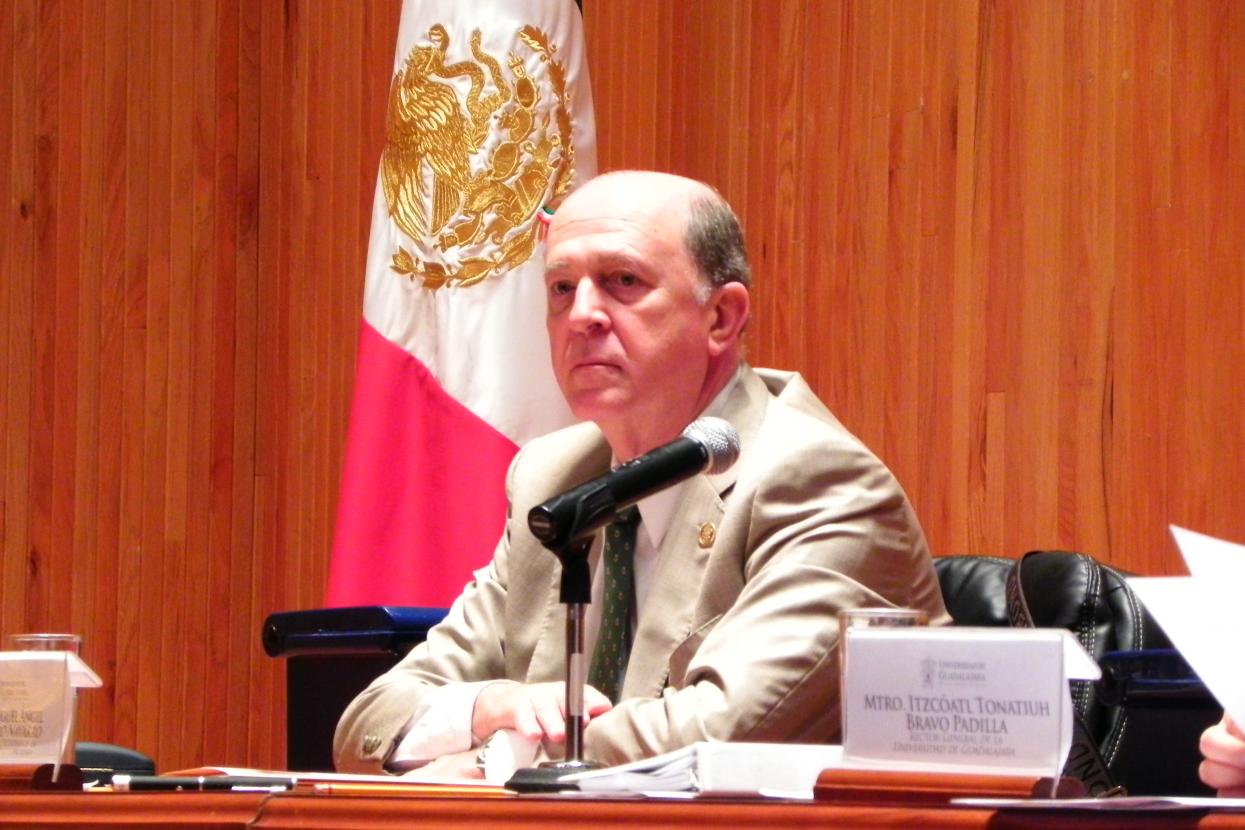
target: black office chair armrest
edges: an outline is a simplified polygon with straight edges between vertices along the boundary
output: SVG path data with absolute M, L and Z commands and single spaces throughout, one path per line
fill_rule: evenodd
M 287 657 L 304 654 L 335 652 L 385 652 L 400 655 L 425 639 L 428 630 L 444 618 L 447 609 L 436 608 L 388 606 L 363 606 L 359 607 L 327 608 L 282 612 L 270 614 L 263 626 L 262 641 L 267 654 L 274 657 Z

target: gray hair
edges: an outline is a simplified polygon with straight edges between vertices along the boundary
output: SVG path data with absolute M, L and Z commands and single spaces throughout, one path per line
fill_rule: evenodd
M 742 231 L 737 217 L 729 205 L 716 190 L 709 188 L 707 192 L 691 196 L 684 234 L 684 243 L 698 269 L 708 282 L 704 301 L 712 289 L 734 282 L 750 287 L 751 283 L 750 270 Z

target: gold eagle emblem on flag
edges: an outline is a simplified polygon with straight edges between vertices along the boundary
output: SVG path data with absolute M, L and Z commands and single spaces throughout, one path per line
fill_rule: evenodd
M 427 32 L 428 42 L 416 44 L 395 76 L 389 94 L 386 143 L 380 165 L 382 186 L 390 218 L 412 242 L 412 251 L 400 244 L 390 263 L 393 271 L 433 291 L 447 285 L 469 286 L 522 264 L 533 254 L 541 228 L 535 214 L 545 205 L 555 206 L 568 191 L 575 167 L 567 73 L 546 33 L 531 25 L 516 32 L 516 41 L 538 58 L 539 73 L 528 73 L 525 60 L 511 51 L 505 57 L 506 71 L 499 60 L 482 49 L 481 31 L 475 28 L 470 39 L 471 58 L 448 63 L 451 43 L 446 27 L 436 23 Z

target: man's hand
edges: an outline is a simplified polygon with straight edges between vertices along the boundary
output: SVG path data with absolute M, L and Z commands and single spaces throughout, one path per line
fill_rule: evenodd
M 1220 797 L 1245 797 L 1245 732 L 1226 714 L 1220 723 L 1208 728 L 1201 736 L 1200 749 L 1205 758 L 1199 768 L 1199 775 L 1203 783 L 1218 790 Z
M 565 682 L 530 684 L 499 682 L 484 687 L 477 696 L 472 719 L 472 733 L 482 739 L 503 728 L 513 729 L 530 740 L 548 740 L 561 744 L 565 739 Z M 611 710 L 612 705 L 606 696 L 591 686 L 584 686 L 585 725 L 590 719 Z

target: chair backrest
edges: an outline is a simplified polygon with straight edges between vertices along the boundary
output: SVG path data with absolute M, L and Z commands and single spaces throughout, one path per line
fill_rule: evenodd
M 1072 631 L 1084 649 L 1098 662 L 1108 652 L 1171 648 L 1171 643 L 1129 587 L 1124 574 L 1082 553 L 1059 551 L 1032 551 L 1017 560 L 1009 580 L 1009 608 L 1014 626 L 1061 627 Z M 1099 684 L 1082 681 L 1071 683 L 1074 707 L 1095 743 L 1108 769 L 1113 771 L 1127 722 L 1127 712 L 1123 707 L 1101 703 Z
M 1015 559 L 989 556 L 962 555 L 936 557 L 934 562 L 945 605 L 955 625 L 1005 627 L 1011 625 L 1007 605 L 1007 583 L 1016 563 Z
M 950 616 L 955 624 L 968 625 L 1066 628 L 1073 632 L 1087 652 L 1097 661 L 1107 653 L 1171 648 L 1171 643 L 1129 587 L 1125 574 L 1084 554 L 1064 551 L 1032 551 L 1017 559 L 986 556 L 951 556 L 935 558 L 935 566 Z M 1093 682 L 1072 683 L 1073 706 L 1112 779 L 1127 786 L 1130 761 L 1122 749 L 1129 722 L 1129 708 L 1103 699 L 1101 687 Z M 1196 755 L 1196 734 L 1182 737 Z

